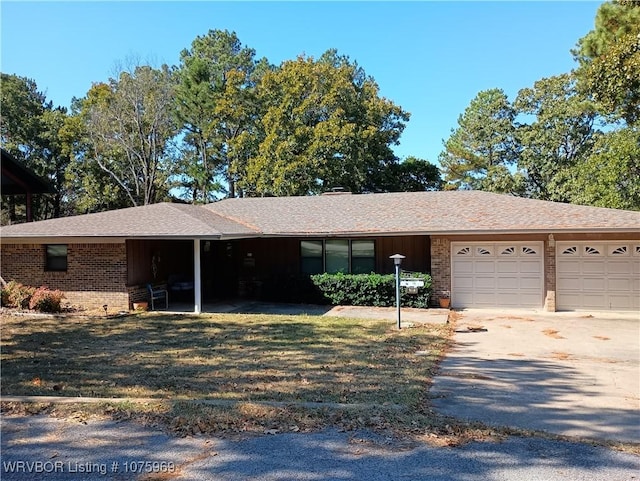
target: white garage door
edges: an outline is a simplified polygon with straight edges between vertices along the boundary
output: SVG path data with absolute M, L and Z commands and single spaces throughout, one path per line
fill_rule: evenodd
M 556 304 L 558 309 L 640 310 L 640 242 L 624 241 L 616 242 L 608 241 L 606 242 L 558 242 L 556 246 L 557 274 Z
M 501 243 L 452 243 L 452 282 L 451 303 L 453 307 L 461 308 L 470 307 L 541 307 L 543 303 L 543 242 L 525 242 Z

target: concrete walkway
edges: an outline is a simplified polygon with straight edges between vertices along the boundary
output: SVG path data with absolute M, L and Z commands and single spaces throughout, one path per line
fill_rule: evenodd
M 440 374 L 435 380 L 431 390 L 435 407 L 440 413 L 463 419 L 475 420 L 494 425 L 546 431 L 551 433 L 640 443 L 640 320 L 635 313 L 571 314 L 567 313 L 551 314 L 506 311 L 502 312 L 466 311 L 456 325 L 455 346 L 442 362 Z

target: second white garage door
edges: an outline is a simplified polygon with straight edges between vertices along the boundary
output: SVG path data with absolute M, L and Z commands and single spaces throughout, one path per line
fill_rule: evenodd
M 628 310 L 640 310 L 640 242 L 626 241 L 591 241 L 589 242 L 558 242 L 556 247 L 557 251 L 557 308 L 561 310 L 565 309 Z
M 523 242 L 503 243 L 451 243 L 452 271 L 452 282 L 451 303 L 453 307 L 460 308 L 483 307 L 541 307 L 543 303 L 544 272 L 543 267 L 543 242 Z

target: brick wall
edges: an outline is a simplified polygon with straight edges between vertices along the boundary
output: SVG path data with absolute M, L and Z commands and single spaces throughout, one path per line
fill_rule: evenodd
M 102 307 L 106 303 L 109 307 L 109 311 L 129 310 L 129 298 L 126 285 L 127 277 L 126 248 L 124 244 L 68 244 L 68 268 L 65 272 L 45 271 L 45 244 L 2 244 L 1 249 L 0 272 L 5 281 L 15 280 L 24 284 L 38 287 L 43 285 L 53 289 L 58 289 L 64 292 L 70 304 L 88 308 Z
M 544 267 L 545 273 L 544 288 L 545 292 L 544 311 L 556 312 L 556 266 L 555 241 L 551 242 L 547 239 L 544 244 Z
M 431 256 L 432 296 L 432 302 L 438 303 L 438 294 L 444 291 L 451 292 L 451 268 L 450 245 L 450 241 L 447 237 L 431 236 Z

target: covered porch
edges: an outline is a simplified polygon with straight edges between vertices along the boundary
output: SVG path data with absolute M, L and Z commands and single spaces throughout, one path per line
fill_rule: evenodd
M 247 300 L 286 303 L 314 303 L 314 295 L 304 269 L 301 247 L 308 238 L 298 237 L 256 237 L 235 239 L 192 238 L 188 239 L 131 239 L 126 241 L 127 263 L 127 286 L 131 303 L 149 299 L 148 284 L 168 292 L 169 310 L 198 313 L 226 301 Z M 378 273 L 393 273 L 393 264 L 389 259 L 390 255 L 401 251 L 407 258 L 402 268 L 414 271 L 429 272 L 431 260 L 429 235 L 416 236 L 379 236 L 366 238 L 374 247 L 371 269 Z M 352 254 L 348 250 L 345 261 L 348 265 Z M 316 237 L 313 242 L 320 243 L 323 237 Z M 343 238 L 345 245 L 353 240 Z

